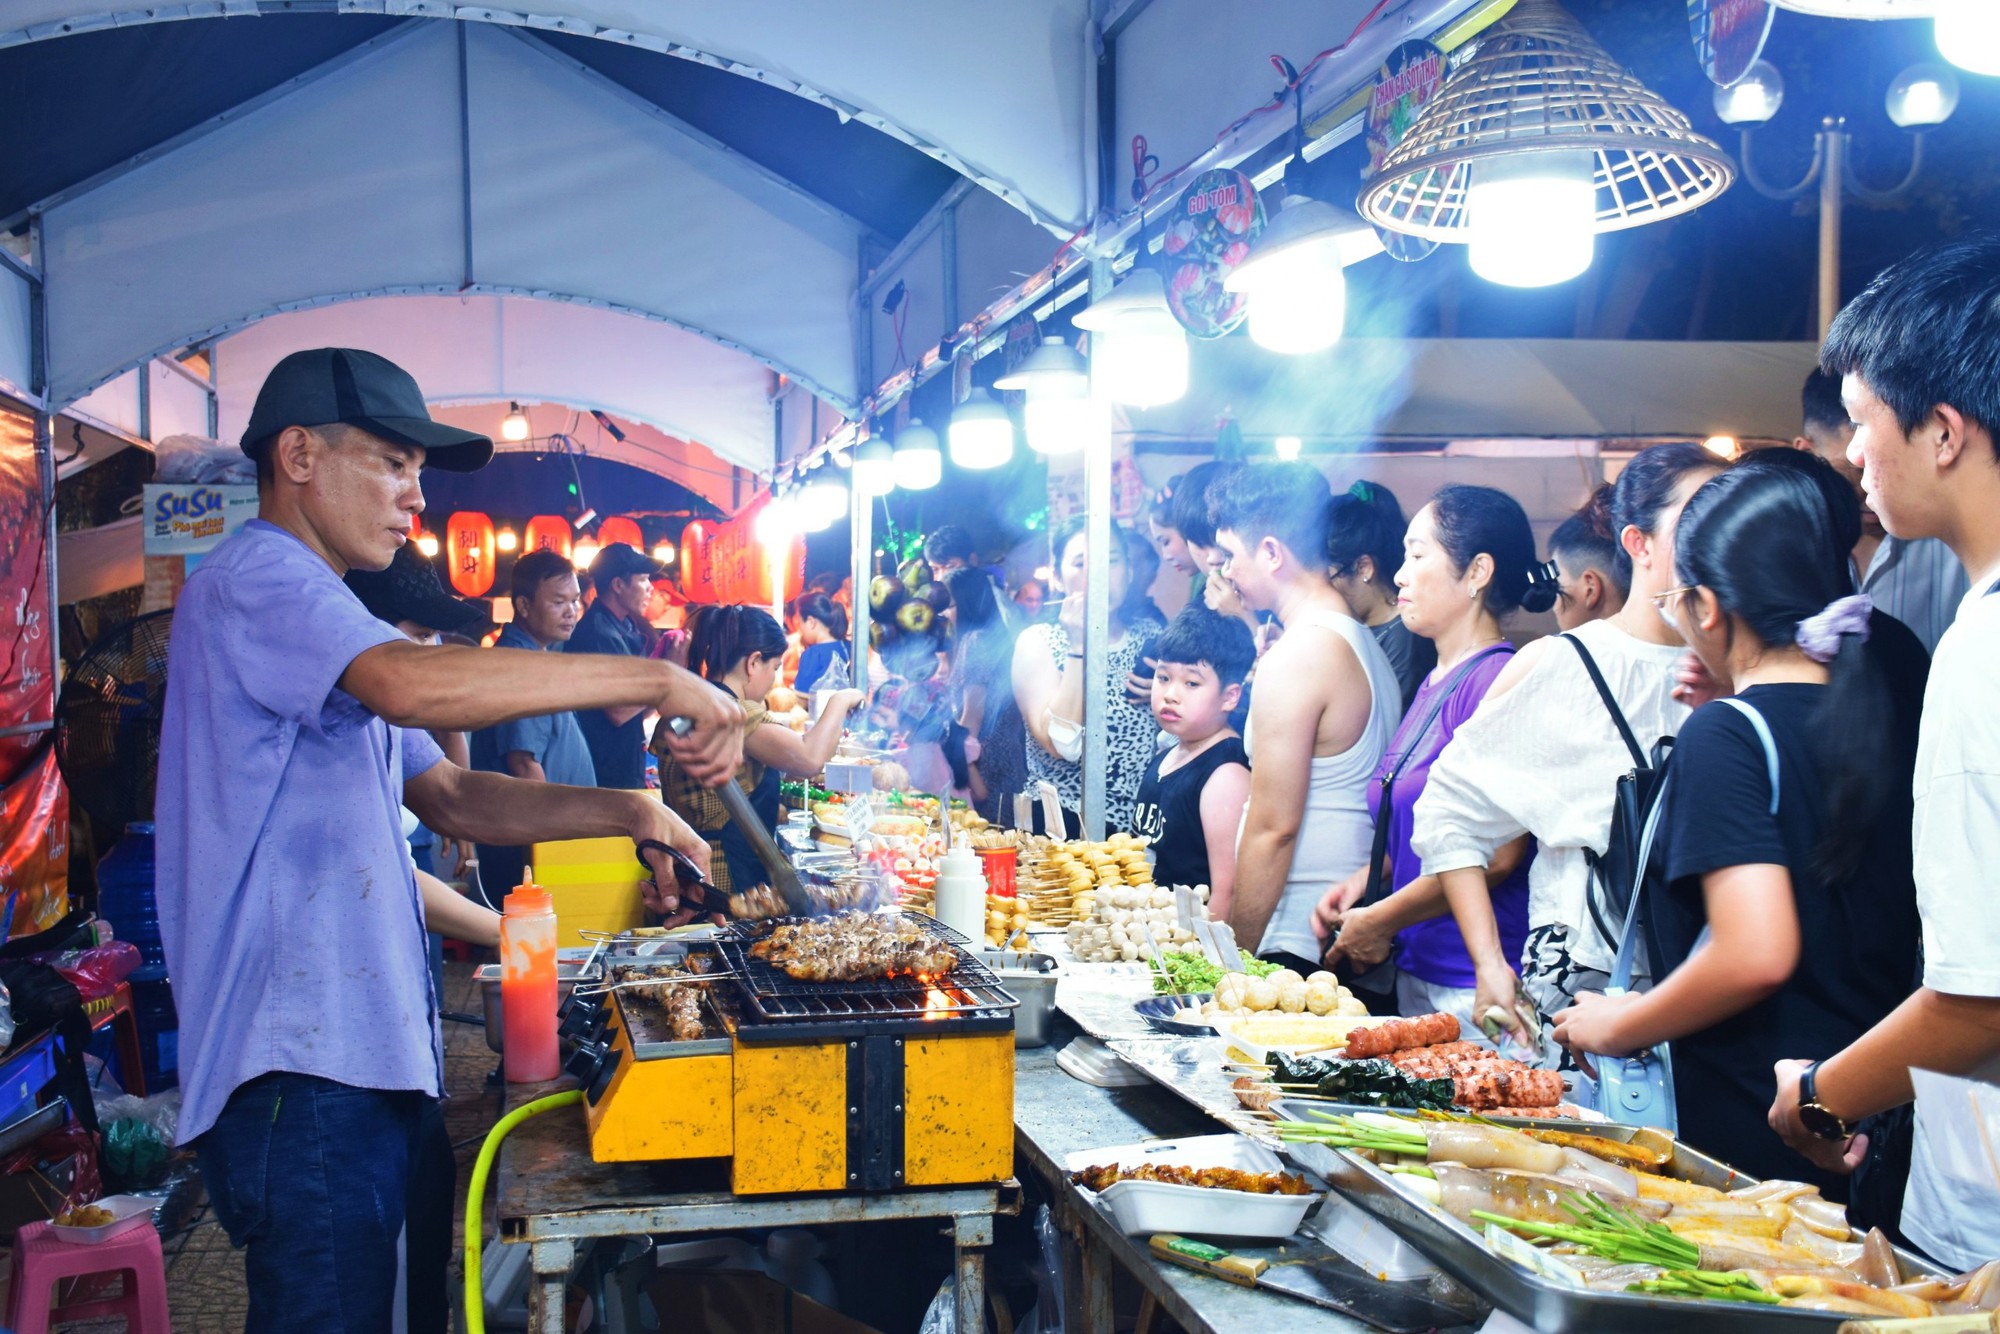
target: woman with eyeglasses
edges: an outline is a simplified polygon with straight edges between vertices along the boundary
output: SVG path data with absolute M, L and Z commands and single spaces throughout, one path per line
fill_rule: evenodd
M 1671 1039 L 1681 1136 L 1755 1177 L 1805 1177 L 1835 1199 L 1846 1199 L 1846 1182 L 1794 1156 L 1767 1124 L 1778 1059 L 1830 1057 L 1903 1002 L 1916 978 L 1919 928 L 1909 832 L 1921 686 L 1900 670 L 1887 636 L 1873 633 L 1870 600 L 1854 591 L 1825 495 L 1812 477 L 1794 469 L 1746 466 L 1707 482 L 1687 503 L 1675 541 L 1677 584 L 1656 599 L 1713 678 L 1734 688 L 1734 696 L 1701 705 L 1681 729 L 1668 770 L 1658 841 L 1664 849 L 1665 893 L 1649 903 L 1650 942 L 1658 982 L 1650 991 L 1611 997 L 1585 992 L 1556 1016 L 1556 1038 L 1573 1052 L 1618 1057 Z
M 1519 1001 L 1524 997 L 1544 1016 L 1569 1006 L 1579 991 L 1605 988 L 1621 924 L 1603 922 L 1592 896 L 1593 862 L 1608 846 L 1618 779 L 1633 768 L 1633 758 L 1586 667 L 1583 653 L 1595 663 L 1627 724 L 1642 746 L 1677 732 L 1688 710 L 1673 698 L 1676 668 L 1684 650 L 1680 635 L 1660 615 L 1653 596 L 1674 587 L 1673 547 L 1675 523 L 1689 496 L 1721 469 L 1720 461 L 1696 444 L 1672 444 L 1643 450 L 1620 472 L 1613 498 L 1614 518 L 1633 596 L 1617 615 L 1529 645 L 1516 655 L 1434 763 L 1415 807 L 1411 844 L 1425 876 L 1438 876 L 1475 969 L 1474 1015 L 1501 1012 L 1516 1035 L 1539 1046 L 1543 1059 L 1554 1064 L 1560 1049 L 1531 1027 Z M 1518 960 L 1503 948 L 1487 875 L 1496 853 L 1525 833 L 1534 836 L 1538 851 L 1529 876 L 1528 935 Z

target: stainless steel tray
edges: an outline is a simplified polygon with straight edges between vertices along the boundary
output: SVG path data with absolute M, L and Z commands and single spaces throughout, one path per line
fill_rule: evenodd
M 1835 1327 L 1847 1316 L 1771 1306 L 1578 1289 L 1530 1273 L 1491 1250 L 1477 1232 L 1441 1210 L 1424 1204 L 1399 1191 L 1388 1175 L 1357 1154 L 1320 1145 L 1287 1144 L 1284 1153 L 1298 1165 L 1330 1182 L 1333 1187 L 1431 1257 L 1443 1270 L 1541 1334 L 1682 1334 L 1697 1327 L 1705 1334 L 1756 1334 L 1760 1331 Z M 1755 1184 L 1755 1180 L 1708 1156 L 1679 1144 L 1667 1174 L 1728 1191 Z M 1619 1141 L 1631 1138 L 1629 1127 L 1594 1125 L 1573 1129 Z M 1898 1252 L 1905 1279 L 1924 1273 L 1912 1255 Z

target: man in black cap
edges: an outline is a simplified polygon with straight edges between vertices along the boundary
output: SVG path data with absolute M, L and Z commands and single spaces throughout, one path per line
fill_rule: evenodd
M 650 650 L 646 612 L 652 596 L 652 580 L 665 568 L 626 543 L 605 544 L 591 565 L 589 574 L 597 596 L 579 621 L 565 652 L 571 655 L 588 654 L 646 656 Z M 590 751 L 600 788 L 641 789 L 645 782 L 645 706 L 577 710 L 576 717 Z
M 669 743 L 690 770 L 719 783 L 739 764 L 742 711 L 730 698 L 679 668 L 642 658 L 589 657 L 416 644 L 362 607 L 341 576 L 389 566 L 423 507 L 421 468 L 478 469 L 494 452 L 488 438 L 431 421 L 414 379 L 372 352 L 323 348 L 286 357 L 266 377 L 242 443 L 259 471 L 259 516 L 226 539 L 189 576 L 177 605 L 160 745 L 156 804 L 158 908 L 180 1016 L 181 1143 L 193 1145 L 217 1218 L 246 1253 L 250 1331 L 376 1334 L 393 1327 L 399 1266 L 407 1280 L 407 1328 L 444 1331 L 452 1197 L 450 1145 L 439 1113 L 443 1062 L 425 957 L 425 917 L 449 890 L 413 871 L 398 807 L 451 836 L 497 843 L 618 835 L 675 846 L 705 866 L 709 845 L 658 802 L 633 794 L 530 783 L 448 764 L 424 729 L 463 731 L 553 710 L 652 707 L 693 724 Z M 645 851 L 660 884 L 677 884 L 658 851 Z M 671 890 L 650 896 L 656 910 L 678 906 Z

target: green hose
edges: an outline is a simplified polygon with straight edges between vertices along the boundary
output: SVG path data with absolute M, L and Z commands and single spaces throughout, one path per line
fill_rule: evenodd
M 483 1194 L 490 1169 L 501 1143 L 513 1129 L 528 1118 L 559 1107 L 580 1103 L 584 1098 L 579 1090 L 570 1090 L 535 1100 L 505 1115 L 488 1134 L 475 1161 L 467 1198 L 464 1249 L 466 1324 L 468 1334 L 485 1334 L 481 1267 L 482 1237 L 481 1215 Z

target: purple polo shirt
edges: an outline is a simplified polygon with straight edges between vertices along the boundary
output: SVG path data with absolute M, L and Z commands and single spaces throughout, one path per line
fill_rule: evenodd
M 1427 782 L 1430 768 L 1457 730 L 1473 713 L 1509 660 L 1512 652 L 1493 653 L 1473 666 L 1422 738 L 1413 735 L 1431 714 L 1438 693 L 1456 672 L 1437 668 L 1423 681 L 1369 786 L 1370 815 L 1379 815 L 1382 777 L 1406 751 L 1412 752 L 1394 786 L 1388 843 L 1392 884 L 1397 890 L 1421 876 L 1421 859 L 1412 851 L 1413 809 Z M 1396 937 L 1395 961 L 1400 968 L 1433 985 L 1467 988 L 1476 986 L 1475 972 L 1455 920 L 1448 914 L 1404 928 Z M 1517 869 L 1491 892 L 1504 958 L 1519 958 L 1528 926 L 1528 876 L 1533 857 L 1532 847 Z
M 401 635 L 369 614 L 327 563 L 287 531 L 255 519 L 220 544 L 189 576 L 174 614 L 158 768 L 156 874 L 159 919 L 179 1015 L 179 1061 L 183 1099 L 177 1137 L 185 1145 L 213 1125 L 233 1090 L 259 1075 L 280 1071 L 318 1076 L 352 1086 L 440 1094 L 442 1063 L 428 970 L 423 914 L 400 818 L 402 786 L 444 758 L 426 733 L 391 727 L 335 684 L 357 654 Z

